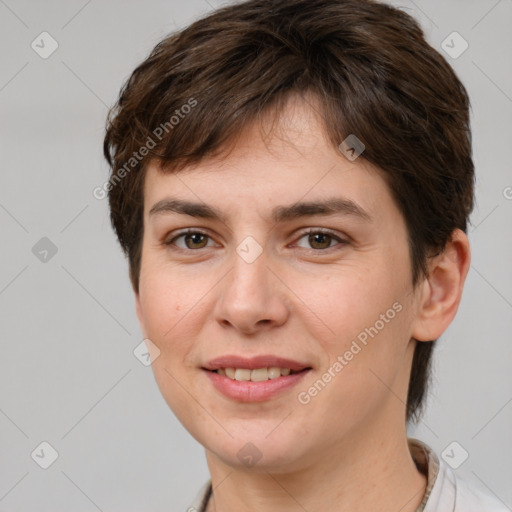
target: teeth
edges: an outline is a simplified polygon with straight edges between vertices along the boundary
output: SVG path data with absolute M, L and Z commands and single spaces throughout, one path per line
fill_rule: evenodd
M 254 381 L 252 382 L 264 381 L 270 379 L 275 379 L 281 376 L 288 376 L 292 371 L 288 368 L 271 367 L 269 368 L 261 368 L 250 370 L 251 369 L 233 368 L 220 368 L 216 371 L 219 375 L 223 375 L 231 379 L 239 381 Z
M 235 380 L 242 381 L 247 381 L 251 379 L 251 370 L 247 369 L 236 369 L 235 372 Z
M 281 375 L 281 368 L 277 367 L 270 367 L 272 368 L 268 368 L 268 376 L 270 379 L 274 379 L 280 377 Z
M 267 368 L 262 368 L 258 369 L 253 369 L 250 374 L 250 377 L 251 381 L 263 381 L 268 380 L 268 376 L 269 377 Z

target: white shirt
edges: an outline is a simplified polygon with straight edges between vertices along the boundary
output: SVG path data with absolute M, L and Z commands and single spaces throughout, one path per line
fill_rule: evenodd
M 415 512 L 508 512 L 512 510 L 498 499 L 482 488 L 478 488 L 470 484 L 457 475 L 453 470 L 444 460 L 439 458 L 431 448 L 420 440 L 408 438 L 409 449 L 418 469 L 427 476 L 427 488 L 422 502 Z M 202 487 L 191 505 L 186 512 L 205 512 L 206 506 L 211 490 L 211 480 L 208 480 Z

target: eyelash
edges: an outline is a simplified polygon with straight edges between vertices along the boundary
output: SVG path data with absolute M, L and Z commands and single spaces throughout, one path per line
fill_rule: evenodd
M 325 249 L 305 249 L 306 251 L 315 252 L 326 252 L 338 245 L 345 245 L 349 242 L 341 238 L 333 232 L 329 230 L 316 228 L 310 228 L 307 230 L 300 233 L 299 240 L 305 236 L 313 234 L 321 234 L 330 236 L 334 240 L 339 243 Z M 198 229 L 189 228 L 189 229 L 179 232 L 169 241 L 164 242 L 164 245 L 171 247 L 177 239 L 185 236 L 189 234 L 200 234 L 211 239 L 212 237 L 207 233 Z M 172 249 L 175 250 L 185 252 L 197 252 L 202 249 L 206 249 L 208 247 L 204 247 L 200 249 L 184 249 L 180 247 L 176 247 Z

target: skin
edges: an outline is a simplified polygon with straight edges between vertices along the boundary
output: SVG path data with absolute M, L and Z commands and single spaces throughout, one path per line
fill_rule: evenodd
M 429 276 L 413 289 L 406 225 L 379 170 L 360 157 L 352 163 L 326 141 L 314 98 L 289 97 L 275 133 L 265 141 L 258 123 L 248 124 L 230 154 L 201 161 L 176 173 L 163 173 L 155 161 L 147 169 L 144 193 L 144 231 L 139 294 L 135 293 L 137 315 L 145 338 L 149 338 L 161 352 L 151 366 L 165 401 L 192 436 L 204 446 L 214 489 L 207 511 L 351 511 L 414 512 L 422 500 L 427 480 L 416 468 L 407 446 L 405 407 L 414 343 L 436 339 L 447 328 L 457 311 L 470 259 L 468 238 L 458 229 L 444 251 L 429 262 Z M 213 387 L 201 368 L 211 358 L 227 354 L 250 356 L 269 353 L 305 362 L 313 369 L 299 385 L 266 402 L 242 403 L 226 398 Z M 275 206 L 342 196 L 356 203 L 372 217 L 370 221 L 348 214 L 315 215 L 274 224 L 269 215 Z M 319 379 L 365 328 L 372 326 L 397 302 L 403 307 L 307 405 L 299 402 L 297 396 Z M 149 216 L 153 204 L 170 197 L 205 203 L 223 211 L 225 222 L 168 212 Z M 240 257 L 235 248 L 248 236 L 253 236 L 264 252 L 251 264 Z M 237 452 L 250 441 L 262 458 L 250 468 L 237 457 Z M 329 229 L 340 239 L 309 237 L 302 232 L 308 228 Z M 183 228 L 198 228 L 209 237 L 181 237 L 168 244 Z

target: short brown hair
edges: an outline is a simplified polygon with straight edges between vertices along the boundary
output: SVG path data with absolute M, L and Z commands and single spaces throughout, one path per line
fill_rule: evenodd
M 145 169 L 148 162 L 159 160 L 171 172 L 215 154 L 236 138 L 246 124 L 258 118 L 272 106 L 278 114 L 289 94 L 311 92 L 321 101 L 325 133 L 335 149 L 351 133 L 366 145 L 362 156 L 381 170 L 407 225 L 414 286 L 427 274 L 427 257 L 442 250 L 454 229 L 466 230 L 466 224 L 473 207 L 474 168 L 472 160 L 468 94 L 447 61 L 426 42 L 421 28 L 411 16 L 395 7 L 368 0 L 250 0 L 221 8 L 161 41 L 142 64 L 137 67 L 123 86 L 118 101 L 109 114 L 103 152 L 113 171 L 107 186 L 112 223 L 122 248 L 129 260 L 130 277 L 134 290 L 138 292 L 143 232 L 143 190 Z M 416 343 L 408 392 L 406 421 L 420 419 L 429 382 L 432 350 L 436 340 Z

